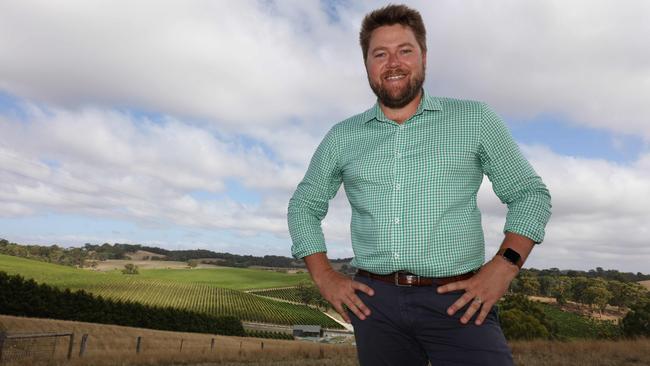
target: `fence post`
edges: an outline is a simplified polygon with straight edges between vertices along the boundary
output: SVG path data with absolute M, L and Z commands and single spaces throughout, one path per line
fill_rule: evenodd
M 215 338 L 212 338 L 211 341 L 211 353 L 214 349 L 215 343 Z
M 6 332 L 0 332 L 0 362 L 2 362 L 4 345 L 7 334 Z
M 73 347 L 74 339 L 74 333 L 71 333 L 70 336 L 68 351 L 67 358 L 69 360 L 71 359 Z
M 265 349 L 264 348 L 264 343 L 262 340 L 261 345 L 261 350 Z
M 136 353 L 139 354 L 141 349 L 141 343 L 142 337 L 140 336 L 137 337 L 136 349 Z
M 88 336 L 88 334 L 83 334 L 81 340 L 80 350 L 79 353 L 79 357 L 81 357 L 84 355 L 86 348 Z
M 181 339 L 179 352 L 182 352 L 183 347 L 184 339 Z

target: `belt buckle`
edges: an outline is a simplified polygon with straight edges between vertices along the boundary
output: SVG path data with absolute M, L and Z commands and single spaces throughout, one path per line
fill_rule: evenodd
M 394 282 L 396 286 L 401 287 L 412 287 L 415 285 L 411 284 L 400 284 L 399 282 L 399 278 L 400 274 L 404 274 L 406 276 L 410 276 L 417 277 L 416 275 L 404 273 L 405 272 L 397 271 L 399 272 L 395 272 L 394 278 Z

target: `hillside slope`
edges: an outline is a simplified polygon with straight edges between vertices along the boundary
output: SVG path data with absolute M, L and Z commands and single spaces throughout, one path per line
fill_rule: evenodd
M 256 296 L 236 289 L 287 286 L 292 286 L 302 279 L 304 275 L 288 274 L 257 270 L 228 268 L 215 269 L 151 270 L 144 270 L 138 275 L 124 275 L 117 271 L 100 273 L 16 257 L 0 255 L 0 269 L 10 274 L 16 274 L 63 289 L 82 290 L 111 299 L 125 301 L 132 301 L 154 306 L 170 307 L 217 316 L 231 315 L 245 321 L 287 325 L 300 324 L 318 324 L 326 328 L 341 329 L 341 325 L 317 310 L 306 306 L 286 303 Z

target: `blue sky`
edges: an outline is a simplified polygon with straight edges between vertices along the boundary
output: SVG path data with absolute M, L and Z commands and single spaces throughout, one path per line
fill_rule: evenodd
M 22 243 L 71 246 L 102 242 L 138 243 L 174 249 L 199 248 L 232 253 L 290 255 L 290 240 L 286 226 L 286 203 L 303 175 L 316 145 L 334 123 L 371 107 L 375 100 L 367 83 L 357 39 L 363 14 L 386 3 L 379 1 L 249 1 L 222 3 L 137 1 L 125 12 L 122 4 L 66 1 L 53 5 L 36 1 L 4 2 L 0 7 L 0 165 L 0 237 Z M 502 116 L 527 157 L 552 191 L 554 210 L 545 242 L 535 249 L 528 266 L 586 269 L 598 267 L 650 273 L 650 122 L 650 51 L 645 43 L 650 36 L 650 26 L 643 15 L 650 13 L 648 2 L 631 0 L 623 7 L 613 0 L 563 2 L 499 0 L 495 2 L 442 0 L 406 2 L 421 11 L 428 30 L 427 89 L 430 94 L 485 101 Z M 352 257 L 349 239 L 349 205 L 340 191 L 323 223 L 330 257 Z M 505 211 L 485 182 L 480 197 L 488 257 L 501 241 Z

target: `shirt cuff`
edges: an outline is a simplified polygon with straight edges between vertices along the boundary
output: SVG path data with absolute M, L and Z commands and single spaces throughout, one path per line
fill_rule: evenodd
M 296 245 L 294 244 L 292 247 L 292 256 L 297 259 L 301 259 L 307 256 L 317 253 L 322 252 L 326 253 L 327 251 L 326 245 L 323 243 L 314 244 Z
M 508 221 L 505 226 L 503 232 L 512 232 L 526 237 L 532 240 L 535 244 L 539 244 L 543 241 L 545 234 L 545 225 L 532 222 Z

